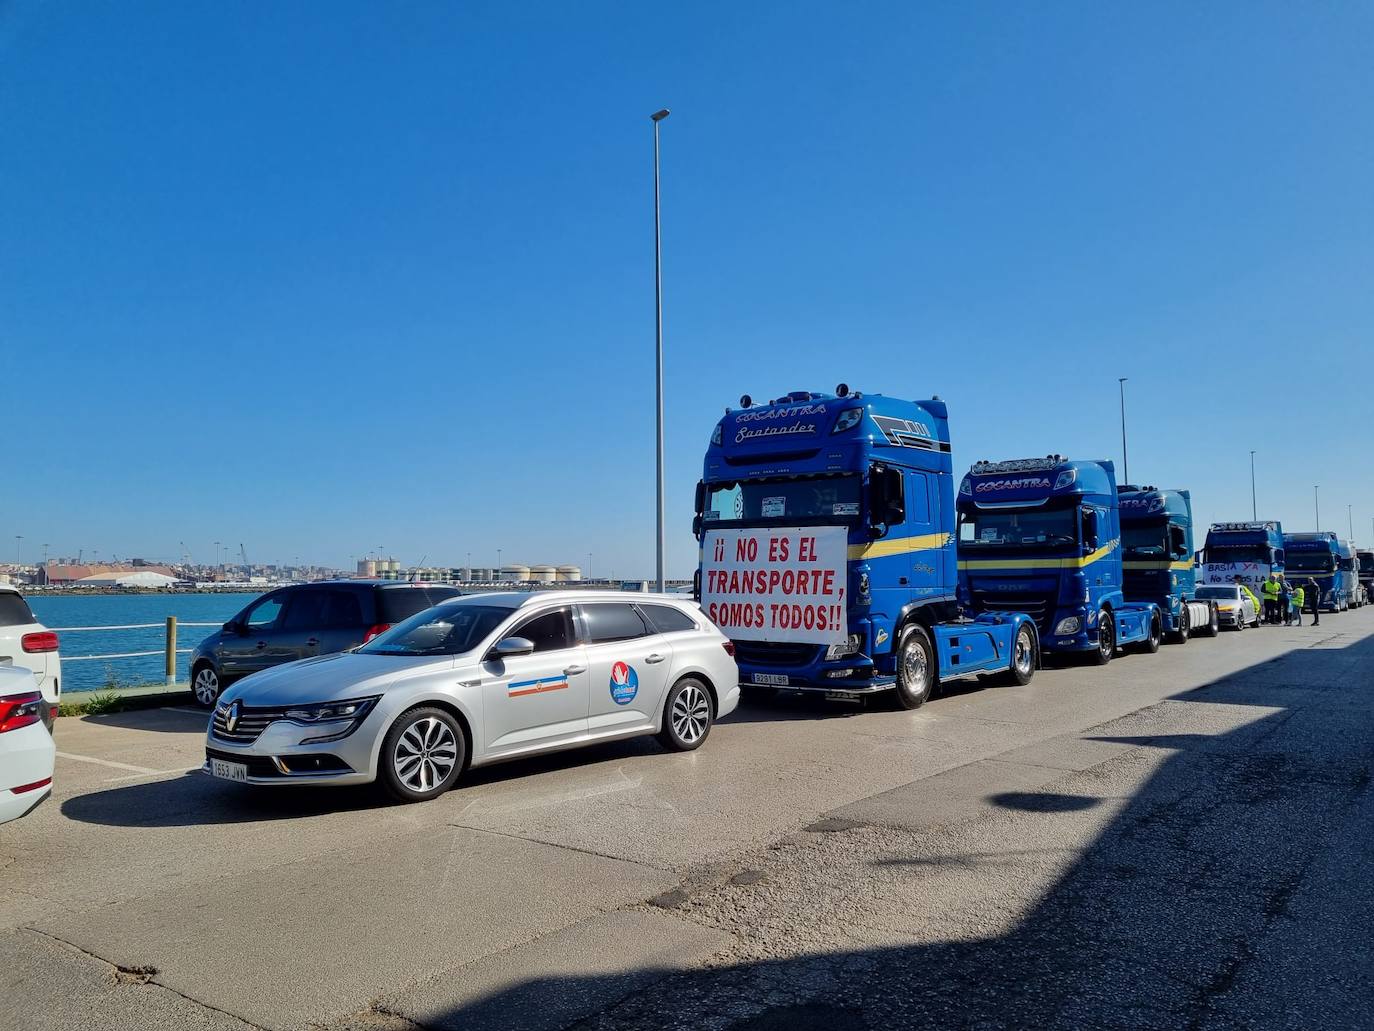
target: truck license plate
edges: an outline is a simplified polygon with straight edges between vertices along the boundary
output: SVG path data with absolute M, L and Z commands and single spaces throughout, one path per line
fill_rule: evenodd
M 214 777 L 243 783 L 247 783 L 247 766 L 243 764 L 230 762 L 218 759 L 211 759 L 211 772 Z
M 757 673 L 752 673 L 752 682 L 755 684 L 784 687 L 789 685 L 789 677 L 785 675 Z

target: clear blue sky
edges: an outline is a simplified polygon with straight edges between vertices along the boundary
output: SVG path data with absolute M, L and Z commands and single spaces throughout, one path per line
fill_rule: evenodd
M 597 574 L 651 574 L 653 558 L 651 111 L 673 108 L 663 127 L 670 574 L 690 573 L 692 492 L 713 420 L 738 397 L 835 385 L 950 401 L 957 470 L 975 460 L 1059 452 L 1119 458 L 1116 377 L 1127 375 L 1133 479 L 1193 489 L 1201 520 L 1250 516 L 1249 448 L 1259 449 L 1261 515 L 1310 530 L 1313 484 L 1321 483 L 1323 521 L 1371 540 L 1374 283 L 1374 11 L 1368 4 L 659 4 L 45 3 L 0 4 L 0 376 L 8 489 L 0 493 L 0 557 L 22 532 L 27 550 L 175 557 L 182 539 L 205 562 L 216 540 L 246 544 L 251 559 L 343 563 L 381 544 L 405 562 L 521 561 L 594 563 Z

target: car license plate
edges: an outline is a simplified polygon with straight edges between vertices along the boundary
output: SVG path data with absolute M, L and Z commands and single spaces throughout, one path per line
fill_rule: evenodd
M 785 675 L 757 673 L 752 673 L 752 683 L 757 684 L 773 686 L 782 686 L 784 687 L 789 685 L 789 677 Z
M 247 766 L 243 764 L 230 762 L 218 759 L 211 759 L 211 774 L 215 777 L 232 781 L 247 783 Z

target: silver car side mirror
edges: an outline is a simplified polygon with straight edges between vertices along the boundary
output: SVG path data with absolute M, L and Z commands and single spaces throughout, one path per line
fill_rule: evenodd
M 496 644 L 492 651 L 494 656 L 498 658 L 506 658 L 524 655 L 533 653 L 535 647 L 533 642 L 525 638 L 517 637 L 504 638 Z

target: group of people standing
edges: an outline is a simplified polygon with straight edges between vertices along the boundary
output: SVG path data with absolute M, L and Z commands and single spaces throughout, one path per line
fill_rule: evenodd
M 1263 598 L 1263 622 L 1275 625 L 1302 625 L 1302 612 L 1309 607 L 1313 617 L 1312 626 L 1319 625 L 1320 588 L 1315 579 L 1308 578 L 1305 583 L 1292 584 L 1280 573 L 1271 573 L 1261 586 Z

